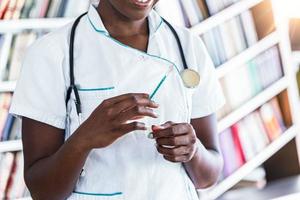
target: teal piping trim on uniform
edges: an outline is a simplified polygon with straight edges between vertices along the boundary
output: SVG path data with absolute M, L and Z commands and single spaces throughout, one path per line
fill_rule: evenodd
M 152 99 L 155 95 L 165 80 L 166 80 L 167 76 L 166 74 L 159 83 L 158 85 L 150 96 L 150 100 L 152 100 Z
M 108 35 L 106 31 L 101 30 L 97 29 L 93 23 L 92 22 L 89 16 L 88 15 L 88 19 L 91 25 L 94 29 L 97 32 L 102 34 L 112 40 L 118 44 L 122 46 L 133 50 L 148 56 L 162 60 L 167 62 L 174 66 L 179 74 L 180 74 L 180 72 L 176 64 L 173 62 L 165 58 L 163 58 L 159 56 L 154 55 L 146 53 L 140 50 L 136 49 L 124 44 Z M 162 19 L 161 23 L 158 28 L 160 27 L 163 22 L 163 21 Z
M 100 33 L 104 33 L 106 36 L 107 32 L 108 31 L 97 29 L 96 27 L 92 22 L 88 14 L 87 16 L 90 23 L 94 29 L 95 30 Z
M 77 90 L 80 91 L 85 92 L 94 91 L 101 91 L 112 90 L 116 88 L 114 87 L 109 87 L 105 88 L 82 88 Z
M 154 31 L 157 32 L 161 26 L 163 22 L 163 20 L 160 16 L 161 21 L 156 30 Z
M 93 193 L 79 192 L 75 191 L 72 193 L 85 195 L 94 196 L 116 196 L 124 194 L 121 192 L 112 193 L 108 194 L 102 193 Z

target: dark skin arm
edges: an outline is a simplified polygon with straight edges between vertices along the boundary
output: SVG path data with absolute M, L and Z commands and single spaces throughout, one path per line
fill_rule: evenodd
M 217 120 L 214 114 L 206 117 L 192 120 L 191 124 L 186 123 L 176 124 L 172 122 L 168 122 L 160 126 L 154 127 L 154 136 L 157 142 L 158 146 L 157 145 L 158 152 L 162 154 L 166 160 L 173 162 L 182 162 L 187 172 L 197 189 L 206 188 L 216 183 L 221 172 L 223 164 L 223 161 L 219 151 L 218 137 L 216 127 Z M 164 146 L 166 145 L 170 148 Z
M 36 121 L 27 118 L 23 118 L 22 125 L 22 133 L 24 153 L 25 169 L 24 167 L 25 180 L 33 198 L 37 200 L 59 200 L 66 199 L 72 192 L 75 185 L 79 177 L 81 170 L 90 151 L 95 148 L 105 148 L 124 135 L 135 130 L 146 130 L 145 124 L 134 122 L 127 124 L 126 122 L 135 118 L 147 116 L 157 118 L 153 111 L 157 106 L 154 102 L 150 101 L 148 94 L 126 94 L 103 101 L 95 110 L 91 115 L 75 132 L 64 144 L 64 131 Z

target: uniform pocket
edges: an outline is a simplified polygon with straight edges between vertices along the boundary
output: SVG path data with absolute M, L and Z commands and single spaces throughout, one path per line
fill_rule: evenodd
M 80 98 L 82 111 L 82 119 L 85 120 L 89 117 L 92 112 L 105 100 L 113 97 L 117 95 L 116 91 L 114 87 L 105 87 L 107 88 L 102 87 L 104 88 L 82 88 L 78 90 Z M 73 100 L 72 105 L 75 109 L 72 110 L 76 110 L 75 106 L 75 102 L 76 100 L 74 94 L 72 100 Z
M 122 193 L 120 192 L 118 192 L 110 194 L 92 193 L 75 192 L 67 199 L 70 200 L 124 200 L 124 197 Z

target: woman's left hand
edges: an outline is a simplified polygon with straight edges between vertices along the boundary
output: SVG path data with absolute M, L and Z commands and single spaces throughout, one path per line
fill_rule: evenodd
M 160 126 L 152 126 L 153 132 L 153 137 L 157 143 L 157 148 L 158 152 L 162 154 L 165 159 L 172 162 L 181 162 L 185 163 L 191 161 L 195 154 L 197 150 L 197 138 L 196 134 L 192 125 L 187 123 L 183 123 L 177 124 L 172 122 L 168 122 Z

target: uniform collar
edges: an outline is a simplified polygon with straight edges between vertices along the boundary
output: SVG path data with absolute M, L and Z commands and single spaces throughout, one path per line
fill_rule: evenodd
M 88 19 L 91 25 L 96 32 L 105 33 L 103 34 L 109 35 L 109 33 L 105 27 L 102 20 L 97 11 L 96 6 L 96 5 L 91 4 L 89 8 L 88 15 Z M 161 26 L 163 22 L 162 18 L 160 16 L 156 11 L 152 10 L 149 15 L 148 17 L 149 25 L 150 36 L 154 34 L 158 31 Z

